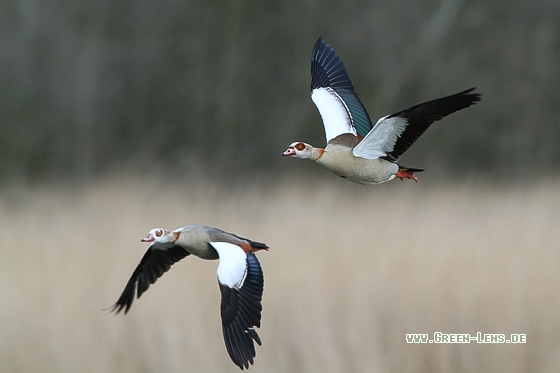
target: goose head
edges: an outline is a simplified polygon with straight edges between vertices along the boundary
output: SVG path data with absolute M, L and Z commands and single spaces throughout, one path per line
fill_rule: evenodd
M 143 242 L 149 242 L 160 243 L 175 242 L 178 238 L 175 232 L 170 232 L 164 229 L 160 228 L 154 228 L 149 231 L 147 236 L 140 241 Z
M 319 158 L 321 154 L 320 149 L 313 147 L 313 146 L 303 142 L 293 142 L 282 154 L 282 156 L 287 156 L 294 157 L 302 159 L 310 159 L 315 160 Z

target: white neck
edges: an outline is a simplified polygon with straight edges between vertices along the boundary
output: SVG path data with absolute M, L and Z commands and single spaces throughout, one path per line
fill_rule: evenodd
M 311 145 L 309 151 L 306 155 L 305 153 L 305 159 L 309 159 L 313 161 L 317 161 L 323 154 L 325 150 L 323 148 L 319 148 L 311 147 Z

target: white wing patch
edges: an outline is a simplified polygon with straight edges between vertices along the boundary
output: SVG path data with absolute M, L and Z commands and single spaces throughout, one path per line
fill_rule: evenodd
M 217 270 L 218 281 L 222 284 L 232 288 L 238 289 L 242 287 L 247 273 L 247 256 L 243 249 L 236 245 L 225 242 L 209 242 L 216 250 L 220 258 Z
M 353 154 L 357 157 L 370 159 L 374 159 L 385 156 L 392 151 L 397 140 L 407 127 L 408 123 L 407 118 L 396 117 L 388 118 L 386 116 L 379 119 L 375 126 L 353 150 Z
M 326 87 L 313 89 L 311 96 L 312 99 L 319 111 L 324 125 L 326 138 L 327 142 L 340 135 L 346 133 L 357 135 L 357 133 L 352 123 L 351 113 L 342 99 L 332 88 Z

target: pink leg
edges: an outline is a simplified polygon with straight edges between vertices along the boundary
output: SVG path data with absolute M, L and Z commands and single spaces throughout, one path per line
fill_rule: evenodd
M 411 179 L 417 182 L 418 180 L 419 179 L 415 176 L 413 171 L 404 170 L 400 170 L 396 173 L 396 177 L 397 177 L 402 180 L 405 179 Z

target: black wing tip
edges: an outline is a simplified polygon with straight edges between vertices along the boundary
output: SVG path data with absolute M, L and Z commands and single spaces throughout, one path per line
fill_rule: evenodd
M 482 93 L 476 92 L 472 92 L 477 89 L 477 87 L 473 87 L 468 89 L 451 96 L 460 96 L 468 98 L 470 101 L 469 107 L 477 102 L 481 101 L 482 97 Z
M 323 37 L 319 37 L 313 49 L 311 59 L 311 91 L 318 88 L 329 87 L 335 89 L 346 89 L 353 92 L 354 88 L 344 66 L 341 59 L 334 49 L 321 38 Z
M 477 89 L 476 85 L 475 87 L 472 87 L 461 92 L 459 93 L 463 94 L 466 94 L 471 92 Z M 483 95 L 480 93 L 479 93 L 473 93 L 479 96 Z
M 127 314 L 132 305 L 135 295 L 137 286 L 136 281 L 129 281 L 126 286 L 121 295 L 115 303 L 110 307 L 103 310 L 111 313 L 118 314 L 123 310 L 123 314 Z
M 316 59 L 318 56 L 326 51 L 327 53 L 332 51 L 332 52 L 336 54 L 336 53 L 332 47 L 327 43 L 326 43 L 322 37 L 323 36 L 319 36 L 313 48 L 312 55 L 312 59 Z
M 246 343 L 241 349 L 237 344 L 235 348 L 234 345 L 226 343 L 226 349 L 230 358 L 234 364 L 242 370 L 245 369 L 249 369 L 250 366 L 254 364 L 256 356 L 256 350 L 254 344 L 255 341 L 259 346 L 263 346 L 261 340 L 257 332 L 252 328 L 250 328 L 245 331 Z M 238 337 L 243 338 L 242 335 Z M 232 338 L 236 339 L 233 335 Z
M 115 304 L 107 308 L 101 310 L 106 311 L 107 311 L 116 315 L 123 311 L 123 314 L 127 314 L 131 306 L 131 303 L 125 303 L 127 304 L 121 303 L 115 303 Z
M 125 289 L 124 293 L 119 298 L 116 303 L 111 306 L 107 308 L 103 309 L 103 311 L 107 311 L 110 313 L 119 314 L 123 310 L 123 314 L 127 314 L 132 305 L 134 298 L 134 292 L 130 297 L 130 289 Z
M 252 326 L 242 331 L 230 325 L 229 327 L 223 327 L 223 333 L 226 350 L 232 362 L 242 370 L 247 369 L 252 365 L 253 365 L 256 357 L 255 341 L 259 347 L 263 344 L 256 330 Z
M 413 113 L 419 114 L 419 109 L 425 108 L 424 109 L 430 108 L 430 110 L 439 107 L 442 112 L 438 116 L 438 118 L 432 118 L 429 124 L 439 120 L 455 112 L 469 107 L 475 104 L 476 102 L 481 101 L 482 95 L 481 93 L 472 93 L 477 87 L 473 87 L 463 91 L 421 103 L 387 116 L 389 118 L 402 116 L 400 117 L 410 118 Z
M 243 371 L 245 369 L 249 369 L 250 366 L 254 364 L 253 363 L 251 360 L 250 362 L 236 363 L 234 364 L 239 367 L 239 369 Z

